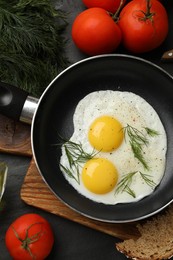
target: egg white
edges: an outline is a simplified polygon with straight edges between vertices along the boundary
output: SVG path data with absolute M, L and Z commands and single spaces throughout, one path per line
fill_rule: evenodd
M 164 127 L 157 113 L 149 103 L 140 96 L 130 92 L 113 91 L 109 90 L 105 91 L 101 91 L 93 92 L 84 97 L 78 104 L 75 111 L 73 119 L 74 125 L 74 132 L 70 140 L 76 143 L 81 143 L 83 148 L 86 152 L 91 153 L 93 149 L 88 140 L 88 131 L 91 124 L 95 119 L 103 115 L 107 115 L 117 118 L 124 128 L 128 124 L 145 134 L 145 127 L 151 128 L 159 133 L 159 135 L 152 137 L 147 137 L 149 145 L 142 147 L 145 154 L 145 159 L 149 167 L 149 171 L 145 170 L 142 164 L 134 156 L 129 143 L 128 136 L 124 139 L 120 147 L 112 152 L 98 152 L 97 157 L 105 157 L 114 164 L 118 171 L 119 177 L 118 182 L 122 179 L 123 175 L 131 172 L 138 171 L 133 178 L 133 181 L 130 187 L 136 194 L 135 198 L 126 192 L 122 192 L 116 193 L 117 186 L 110 192 L 106 194 L 100 195 L 95 194 L 86 189 L 81 179 L 79 185 L 75 180 L 71 178 L 61 169 L 68 182 L 81 194 L 94 201 L 106 204 L 112 204 L 132 202 L 137 201 L 152 193 L 154 189 L 160 182 L 164 174 L 166 161 L 167 139 Z M 139 174 L 140 170 L 143 173 L 148 174 L 155 184 L 154 188 L 146 184 Z M 68 162 L 63 146 L 62 149 L 62 155 L 60 161 L 62 165 L 69 168 Z M 82 171 L 83 164 L 81 164 L 81 173 Z

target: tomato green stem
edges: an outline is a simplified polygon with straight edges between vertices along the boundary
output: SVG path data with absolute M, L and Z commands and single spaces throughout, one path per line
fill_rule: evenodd
M 119 18 L 119 14 L 124 2 L 124 0 L 121 0 L 118 8 L 114 14 L 112 15 L 112 19 L 116 22 L 117 22 Z
M 147 10 L 146 14 L 150 14 L 150 10 L 151 6 L 150 4 L 150 0 L 147 0 Z
M 156 13 L 152 13 L 151 10 L 151 5 L 152 7 L 151 2 L 151 0 L 146 0 L 146 12 L 145 12 L 141 10 L 139 10 L 143 13 L 144 17 L 140 17 L 140 20 L 145 21 L 147 21 L 149 18 L 152 22 L 153 20 L 152 19 L 155 14 Z
M 151 19 L 153 17 L 154 13 L 151 13 L 151 0 L 147 0 L 146 12 L 145 16 L 146 14 L 146 19 Z
M 36 233 L 33 235 L 29 237 L 28 233 L 30 228 L 35 225 L 39 224 L 43 224 L 40 222 L 36 222 L 29 226 L 26 230 L 26 234 L 24 239 L 20 238 L 18 233 L 17 232 L 14 228 L 13 226 L 12 228 L 14 233 L 18 240 L 21 241 L 21 245 L 23 249 L 25 249 L 29 253 L 33 260 L 34 258 L 35 260 L 35 256 L 32 253 L 30 248 L 29 245 L 39 240 L 39 238 L 45 233 L 40 229 L 41 230 L 37 233 Z

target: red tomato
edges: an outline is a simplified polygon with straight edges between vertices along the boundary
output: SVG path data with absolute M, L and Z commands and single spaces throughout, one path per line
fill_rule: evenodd
M 99 7 L 104 9 L 112 13 L 115 13 L 119 7 L 121 2 L 121 0 L 82 0 L 86 7 L 90 8 L 93 7 Z M 123 5 L 125 4 L 126 0 L 123 0 Z
M 49 254 L 52 248 L 54 242 L 54 238 L 52 230 L 50 225 L 46 219 L 37 214 L 31 214 L 26 214 L 16 219 L 9 227 L 7 231 L 5 236 L 5 240 L 6 246 L 11 256 L 15 260 L 42 260 L 46 258 Z
M 91 8 L 84 11 L 77 16 L 73 23 L 72 28 L 72 38 L 77 47 L 82 51 L 89 55 L 93 55 L 109 53 L 113 52 L 119 45 L 121 41 L 121 31 L 117 24 L 114 21 L 107 11 L 101 8 Z
M 134 0 L 130 2 L 122 9 L 120 13 L 118 25 L 119 25 L 122 32 L 123 42 L 124 46 L 130 51 L 136 53 L 141 53 L 150 51 L 156 48 L 162 44 L 166 37 L 168 33 L 168 18 L 167 13 L 163 5 L 157 0 L 153 0 L 149 1 L 145 0 Z

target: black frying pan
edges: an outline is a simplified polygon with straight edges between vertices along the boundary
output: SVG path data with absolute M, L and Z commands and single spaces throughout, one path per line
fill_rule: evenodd
M 155 65 L 142 59 L 126 55 L 103 55 L 83 60 L 71 66 L 58 75 L 47 88 L 41 97 L 33 117 L 31 134 L 33 154 L 38 168 L 43 178 L 55 195 L 71 208 L 84 215 L 90 218 L 106 222 L 118 223 L 127 222 L 143 219 L 160 211 L 173 201 L 173 196 L 173 78 L 162 69 Z M 92 91 L 108 89 L 112 90 L 131 91 L 141 96 L 152 105 L 159 115 L 166 130 L 168 139 L 167 161 L 165 174 L 160 184 L 152 194 L 138 202 L 132 203 L 118 204 L 114 206 L 100 203 L 96 203 L 80 195 L 65 179 L 59 168 L 59 160 L 61 153 L 60 147 L 56 146 L 58 139 L 58 134 L 67 139 L 73 134 L 73 124 L 72 119 L 75 108 L 80 99 Z M 11 100 L 12 93 L 4 84 L 1 88 L 3 93 L 0 99 L 1 110 L 9 112 L 9 109 L 13 103 Z

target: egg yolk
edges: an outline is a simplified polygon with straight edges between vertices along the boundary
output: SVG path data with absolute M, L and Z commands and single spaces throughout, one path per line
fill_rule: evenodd
M 98 118 L 91 124 L 91 125 L 89 129 L 88 136 L 89 141 L 92 146 L 96 149 L 100 151 L 107 152 L 113 151 L 113 150 L 118 148 L 122 142 L 122 141 L 124 137 L 122 129 L 122 126 L 119 121 L 112 117 L 108 116 L 102 116 Z
M 117 182 L 118 178 L 118 174 L 117 170 L 113 164 L 108 160 L 103 158 L 93 158 L 85 163 L 85 164 L 82 171 L 82 180 L 86 188 L 90 191 L 96 194 L 104 194 L 110 192 L 115 186 Z

